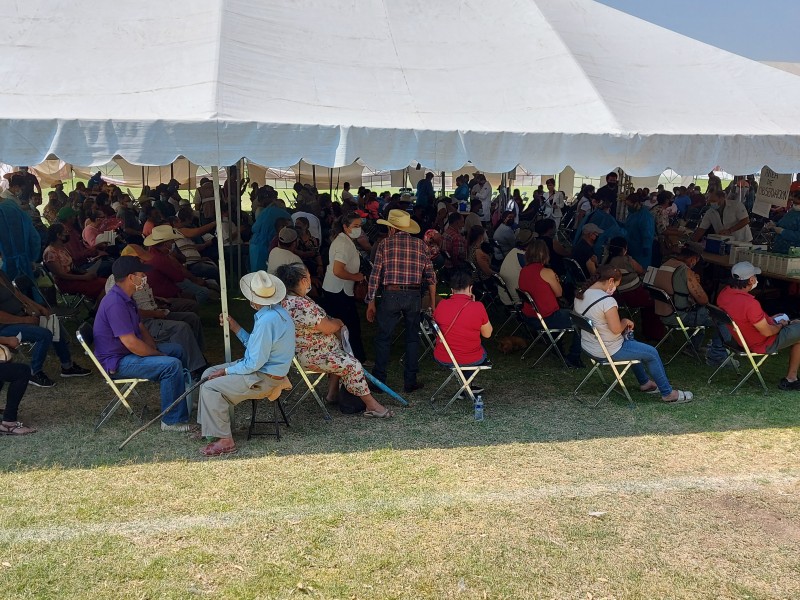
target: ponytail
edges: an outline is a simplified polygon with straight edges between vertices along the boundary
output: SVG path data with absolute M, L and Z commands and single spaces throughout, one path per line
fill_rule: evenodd
M 603 266 L 598 267 L 594 274 L 576 290 L 575 297 L 578 299 L 583 299 L 586 290 L 599 281 L 604 281 L 609 279 L 613 279 L 616 281 L 620 281 L 622 277 L 621 271 L 617 268 L 607 264 L 601 265 Z

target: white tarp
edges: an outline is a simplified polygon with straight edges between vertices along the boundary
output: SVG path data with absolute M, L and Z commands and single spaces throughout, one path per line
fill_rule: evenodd
M 358 159 L 376 169 L 401 169 L 416 160 L 436 172 L 456 170 L 469 161 L 486 172 L 506 172 L 519 164 L 538 173 L 559 172 L 568 164 L 580 173 L 602 174 L 619 165 L 632 175 L 654 175 L 669 167 L 684 173 L 703 173 L 718 163 L 734 173 L 758 172 L 765 163 L 778 172 L 793 172 L 800 160 L 799 78 L 668 31 L 590 0 L 405 0 L 270 0 L 140 0 L 133 2 L 6 0 L 3 4 L 3 35 L 0 41 L 0 162 L 33 165 L 53 156 L 75 165 L 107 164 L 117 154 L 134 164 L 167 165 L 182 155 L 197 164 L 232 165 L 243 156 L 261 165 L 294 165 L 301 160 L 323 166 L 348 166 Z M 708 84 L 724 80 L 724 89 Z

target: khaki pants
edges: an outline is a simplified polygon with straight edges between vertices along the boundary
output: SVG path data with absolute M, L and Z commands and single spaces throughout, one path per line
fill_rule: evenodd
M 198 422 L 201 426 L 203 436 L 226 438 L 232 437 L 231 428 L 232 408 L 245 400 L 256 399 L 276 400 L 284 389 L 292 389 L 288 378 L 274 379 L 262 373 L 257 372 L 246 375 L 225 375 L 206 382 L 200 388 L 198 415 Z M 222 369 L 235 363 L 228 363 L 211 367 L 203 373 L 203 378 L 215 371 Z

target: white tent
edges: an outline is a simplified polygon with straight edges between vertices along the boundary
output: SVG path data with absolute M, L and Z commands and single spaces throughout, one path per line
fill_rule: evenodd
M 687 38 L 590 0 L 437 0 L 270 0 L 141 0 L 134 2 L 11 0 L 5 2 L 0 77 L 0 162 L 33 165 L 53 156 L 76 165 L 104 164 L 117 155 L 134 164 L 165 165 L 182 156 L 197 164 L 234 164 L 241 156 L 263 165 L 294 165 L 301 160 L 323 166 L 347 166 L 358 158 L 375 169 L 402 169 L 415 160 L 437 171 L 454 171 L 470 161 L 483 171 L 508 172 L 518 164 L 538 172 L 559 172 L 568 164 L 578 172 L 600 174 L 618 165 L 632 175 L 653 175 L 668 167 L 684 173 L 701 173 L 720 163 L 733 172 L 756 172 L 765 164 L 780 172 L 794 171 L 800 159 L 800 119 L 794 98 L 800 97 L 800 78 Z M 671 88 L 661 81 L 681 82 Z

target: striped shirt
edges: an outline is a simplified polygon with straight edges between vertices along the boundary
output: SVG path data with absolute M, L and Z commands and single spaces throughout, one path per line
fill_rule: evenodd
M 431 260 L 428 255 L 423 241 L 402 231 L 397 232 L 379 243 L 376 253 L 373 269 L 370 276 L 368 292 L 366 298 L 367 302 L 373 301 L 380 285 L 398 285 L 407 286 L 436 285 L 436 277 Z

